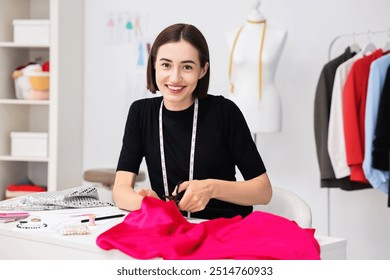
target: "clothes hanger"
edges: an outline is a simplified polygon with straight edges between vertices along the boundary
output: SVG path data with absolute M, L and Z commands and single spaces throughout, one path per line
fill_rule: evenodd
M 383 48 L 382 47 L 383 51 L 384 52 L 389 52 L 390 50 L 390 40 L 388 40 L 385 44 Z M 390 39 L 390 28 L 389 28 L 386 34 L 387 34 L 387 35 Z
M 356 33 L 354 30 L 352 37 L 353 35 L 353 42 L 350 46 L 351 52 L 357 53 L 361 51 L 361 47 L 360 46 L 356 41 Z
M 362 49 L 362 53 L 365 55 L 367 55 L 374 52 L 377 48 L 374 43 L 370 42 Z
M 350 45 L 351 52 L 353 52 L 357 53 L 361 51 L 361 48 L 356 42 Z
M 370 29 L 367 33 L 367 38 L 368 36 L 369 41 L 364 47 L 362 50 L 362 54 L 365 55 L 367 55 L 373 53 L 377 48 L 373 42 L 372 41 L 370 36 L 369 36 L 371 32 Z

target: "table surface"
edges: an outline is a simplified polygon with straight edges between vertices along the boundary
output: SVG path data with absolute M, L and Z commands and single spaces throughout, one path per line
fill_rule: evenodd
M 113 226 L 123 221 L 124 217 L 96 221 L 96 226 L 88 226 L 90 233 L 83 235 L 63 235 L 60 231 L 61 227 L 71 224 L 80 224 L 80 220 L 89 217 L 82 215 L 95 214 L 97 217 L 118 214 L 128 214 L 128 212 L 119 209 L 115 207 L 98 207 L 96 208 L 70 209 L 30 212 L 30 217 L 27 219 L 29 224 L 35 224 L 30 220 L 35 217 L 40 218 L 42 223 L 46 223 L 48 227 L 36 229 L 23 229 L 15 227 L 19 222 L 0 223 L 0 244 L 3 248 L 0 251 L 0 259 L 47 259 L 45 258 L 57 259 L 131 259 L 131 257 L 117 250 L 111 250 L 107 251 L 102 249 L 96 245 L 96 237 Z M 321 247 L 321 259 L 346 259 L 346 239 L 320 235 L 315 236 Z M 196 223 L 202 221 L 198 219 L 191 219 L 190 221 Z

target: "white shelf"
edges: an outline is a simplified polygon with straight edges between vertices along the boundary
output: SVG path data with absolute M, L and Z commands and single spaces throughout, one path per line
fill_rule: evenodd
M 5 155 L 1 155 L 0 157 L 0 161 L 9 161 L 14 162 L 18 161 L 27 162 L 48 162 L 50 158 L 46 157 L 37 157 L 17 156 Z
M 83 45 L 84 41 L 83 30 L 84 14 L 83 9 L 84 1 L 76 0 L 0 0 L 0 127 L 0 200 L 4 199 L 4 188 L 11 183 L 16 181 L 24 174 L 41 185 L 47 185 L 49 191 L 61 190 L 82 183 L 82 158 L 83 134 L 82 127 L 83 107 Z M 18 67 L 32 61 L 41 62 L 50 60 L 50 100 L 27 100 L 15 98 L 15 91 L 14 82 L 11 77 L 11 72 Z M 12 131 L 47 131 L 49 139 L 48 144 L 48 157 L 27 157 L 11 156 L 10 149 L 12 142 L 9 136 Z M 44 19 L 50 19 L 50 43 L 14 43 L 12 35 L 14 30 L 11 22 L 15 19 Z
M 46 44 L 26 44 L 22 43 L 8 42 L 0 42 L 0 47 L 18 48 L 46 48 L 48 49 L 50 47 L 48 43 Z
M 31 100 L 13 99 L 0 99 L 0 104 L 9 105 L 49 105 L 51 101 L 47 100 Z

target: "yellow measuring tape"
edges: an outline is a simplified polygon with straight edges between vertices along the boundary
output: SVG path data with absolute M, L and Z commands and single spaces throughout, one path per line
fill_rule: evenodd
M 263 29 L 260 48 L 259 53 L 259 63 L 258 67 L 259 75 L 259 96 L 261 99 L 262 95 L 262 76 L 263 72 L 262 65 L 262 55 L 263 51 L 264 41 L 266 30 L 266 22 L 265 20 L 261 21 L 254 21 L 248 20 L 249 23 L 254 24 L 259 24 L 263 23 Z M 234 94 L 235 86 L 232 80 L 233 57 L 234 55 L 235 48 L 239 37 L 244 27 L 244 25 L 242 25 L 238 31 L 235 37 L 232 47 L 230 55 L 229 67 L 229 71 L 230 91 Z

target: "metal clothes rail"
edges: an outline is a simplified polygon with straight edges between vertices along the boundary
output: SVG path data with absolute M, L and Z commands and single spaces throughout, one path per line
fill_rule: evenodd
M 383 30 L 378 30 L 374 31 L 370 30 L 360 32 L 356 32 L 344 34 L 339 35 L 334 38 L 331 42 L 329 46 L 328 53 L 328 60 L 331 60 L 331 56 L 333 45 L 334 47 L 335 42 L 342 38 L 348 37 L 352 37 L 354 41 L 357 36 L 361 36 L 364 35 L 369 37 L 370 41 L 371 41 L 370 35 L 378 34 L 383 33 L 387 33 L 390 39 L 390 28 Z

